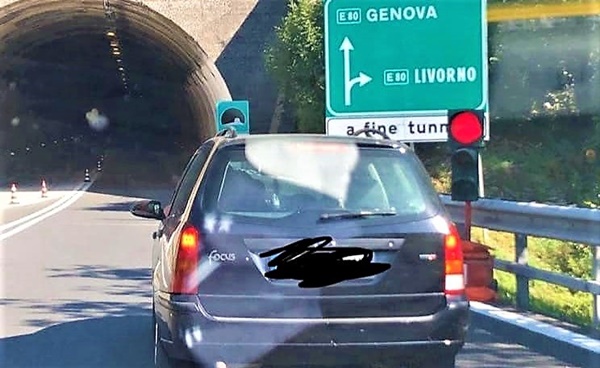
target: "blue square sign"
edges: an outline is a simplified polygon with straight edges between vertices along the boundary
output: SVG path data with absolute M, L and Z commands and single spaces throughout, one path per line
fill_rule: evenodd
M 249 107 L 249 101 L 238 101 L 218 101 L 216 108 L 216 126 L 217 132 L 224 130 L 227 128 L 234 128 L 239 135 L 250 134 Z

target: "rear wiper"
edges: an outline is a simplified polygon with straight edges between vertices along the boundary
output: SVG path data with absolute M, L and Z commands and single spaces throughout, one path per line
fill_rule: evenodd
M 329 213 L 325 213 L 320 216 L 320 220 L 340 219 L 344 219 L 363 218 L 375 216 L 393 216 L 397 214 L 395 211 L 358 211 L 356 212 L 347 212 Z

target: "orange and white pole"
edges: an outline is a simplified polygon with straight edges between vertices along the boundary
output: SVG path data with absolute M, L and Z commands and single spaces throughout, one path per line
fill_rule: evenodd
M 46 182 L 43 178 L 41 184 L 41 194 L 42 198 L 46 198 L 48 194 L 48 191 Z
M 17 196 L 17 188 L 16 183 L 13 183 L 11 187 L 11 199 L 10 203 L 13 204 L 14 204 L 18 203 Z

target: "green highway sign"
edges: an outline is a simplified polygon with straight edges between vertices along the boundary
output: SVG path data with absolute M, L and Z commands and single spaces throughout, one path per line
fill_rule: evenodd
M 487 37 L 486 0 L 380 0 L 376 1 L 354 0 L 324 0 L 325 19 L 324 24 L 326 88 L 326 117 L 331 118 L 349 118 L 355 116 L 445 116 L 447 110 L 458 109 L 487 109 Z

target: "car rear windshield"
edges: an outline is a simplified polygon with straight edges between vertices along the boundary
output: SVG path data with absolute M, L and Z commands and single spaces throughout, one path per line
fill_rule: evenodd
M 279 139 L 249 140 L 243 145 L 232 146 L 220 149 L 210 167 L 203 191 L 202 204 L 203 212 L 208 212 L 259 219 L 277 220 L 305 214 L 308 218 L 330 214 L 365 212 L 386 212 L 386 217 L 407 220 L 415 220 L 429 217 L 438 213 L 440 202 L 432 186 L 431 180 L 420 162 L 412 152 L 403 148 L 388 148 L 371 145 L 361 145 L 345 142 L 294 139 Z

